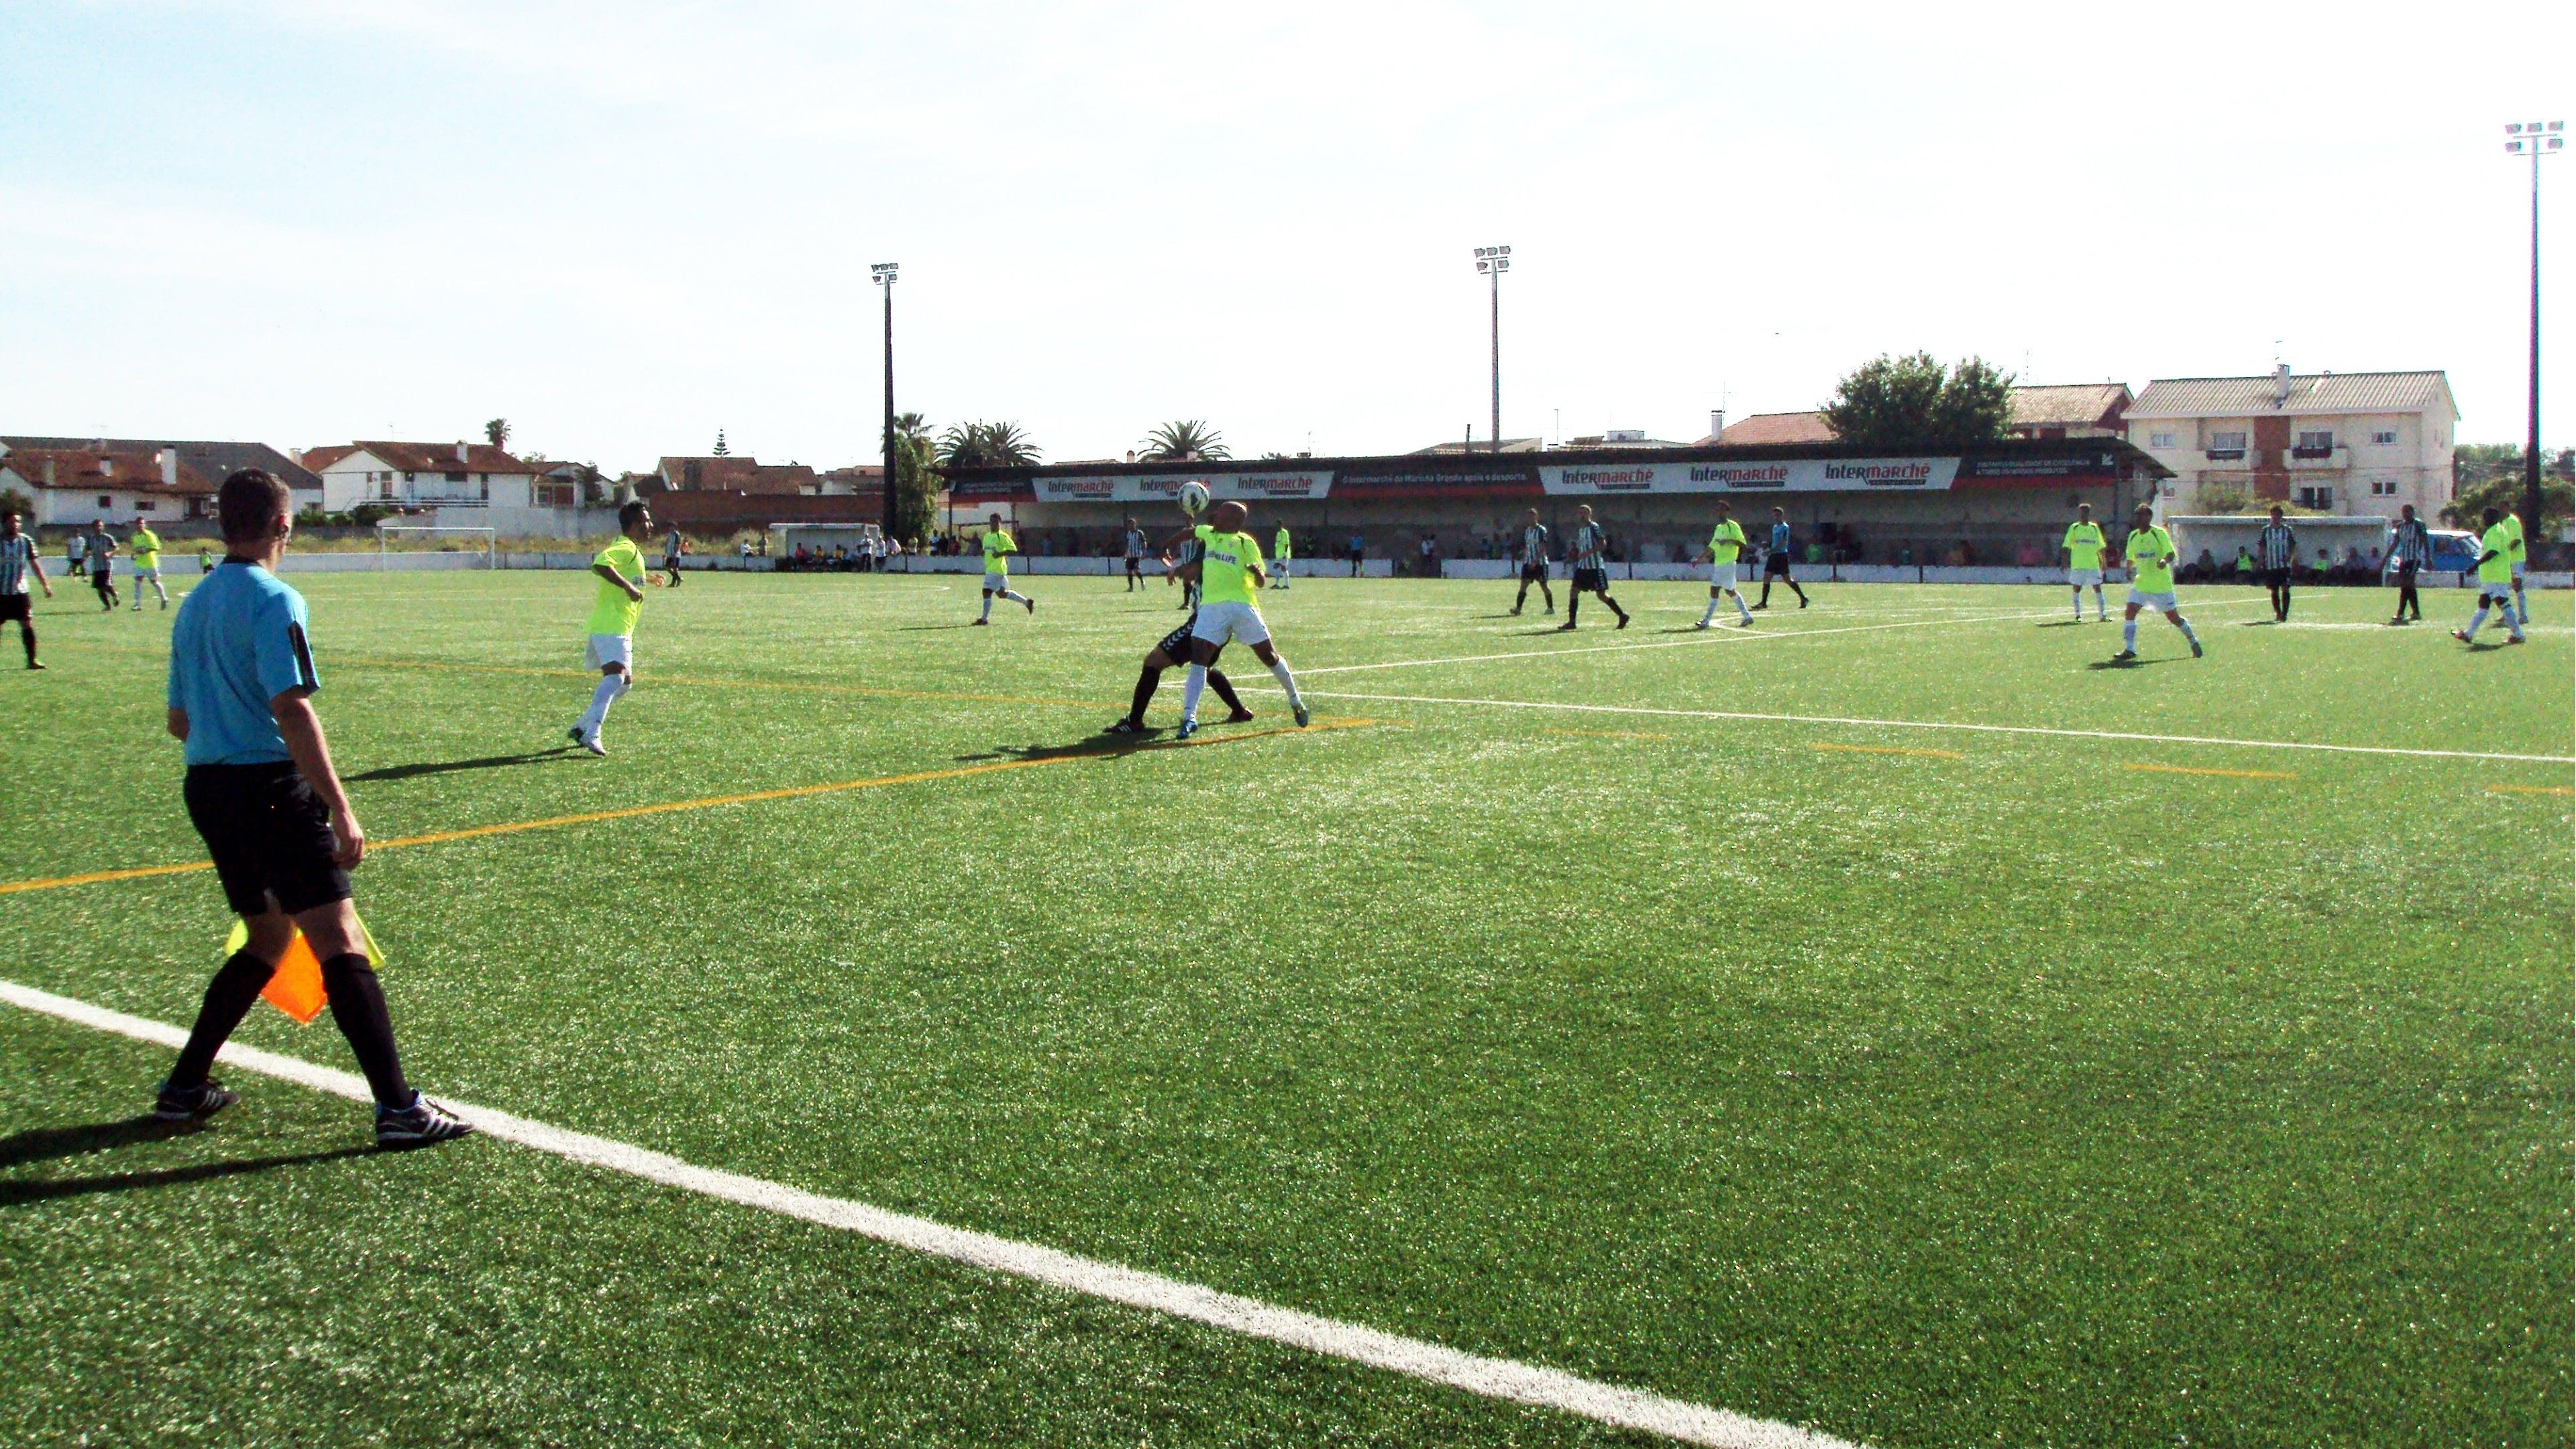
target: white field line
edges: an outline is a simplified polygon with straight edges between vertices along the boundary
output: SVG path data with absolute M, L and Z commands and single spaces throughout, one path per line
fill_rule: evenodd
M 1791 1425 L 1584 1379 L 1562 1371 L 1478 1355 L 1036 1245 L 690 1163 L 654 1151 L 469 1104 L 446 1103 L 485 1134 L 586 1165 L 870 1238 L 904 1249 L 1505 1401 L 1555 1409 L 1600 1423 L 1722 1449 L 1857 1449 L 1848 1442 Z M 181 1029 L 0 979 L 0 1002 L 173 1050 L 186 1041 Z M 218 1058 L 225 1064 L 356 1101 L 372 1099 L 363 1077 L 273 1053 L 228 1043 Z
M 1566 648 L 1527 650 L 1480 655 L 1328 666 L 1297 670 L 1298 677 L 1412 667 L 1491 662 L 1606 652 L 1627 652 L 1714 644 L 1795 640 L 1831 635 L 1962 624 L 2057 618 L 2061 611 L 1996 613 L 1965 613 L 1936 618 L 1761 633 L 1726 622 L 1688 638 Z M 2201 607 L 2220 608 L 2268 601 L 2256 599 L 2214 601 Z
M 1834 725 L 1876 728 L 1967 732 L 2386 756 L 2576 765 L 2576 756 L 2487 752 L 2143 733 L 1997 724 L 1854 717 L 1814 716 L 1766 712 L 1697 710 L 1575 703 L 1300 690 L 1308 698 L 1539 710 L 1730 721 Z M 1275 686 L 1252 686 L 1267 693 L 1281 693 Z

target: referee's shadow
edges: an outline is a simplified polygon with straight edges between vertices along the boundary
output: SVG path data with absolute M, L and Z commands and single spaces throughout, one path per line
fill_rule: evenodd
M 422 762 L 386 767 L 344 776 L 345 780 L 353 782 L 378 782 L 473 770 L 496 768 L 544 762 L 569 756 L 575 752 L 575 746 L 560 745 L 544 750 L 517 754 L 448 761 Z
M 0 1207 L 101 1193 L 170 1186 L 372 1154 L 381 1150 L 371 1145 L 211 1161 L 169 1168 L 68 1177 L 0 1180 Z M 148 1115 L 65 1128 L 35 1129 L 0 1138 L 0 1168 L 111 1151 L 125 1147 L 194 1135 L 206 1127 L 202 1122 L 168 1122 Z

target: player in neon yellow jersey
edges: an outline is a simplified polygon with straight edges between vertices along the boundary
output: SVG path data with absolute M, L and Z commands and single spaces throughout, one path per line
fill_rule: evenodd
M 2106 543 L 2102 529 L 2093 519 L 2090 504 L 2078 504 L 2078 519 L 2066 530 L 2061 547 L 2067 559 L 2075 619 L 2080 622 L 2083 589 L 2089 585 L 2095 593 L 2098 621 L 2107 621 L 2107 605 L 2103 595 L 2101 562 Z
M 1274 539 L 1273 560 L 1276 565 L 1276 576 L 1275 587 L 1283 591 L 1289 588 L 1293 569 L 1293 544 L 1289 527 L 1283 522 L 1277 528 Z
M 982 611 L 975 625 L 988 625 L 994 598 L 999 597 L 1022 603 L 1030 614 L 1034 614 L 1034 600 L 1010 590 L 1008 579 L 1008 555 L 1019 551 L 1011 534 L 1003 527 L 1001 516 L 995 513 L 988 516 L 988 527 L 980 543 L 985 568 L 982 592 Z
M 1190 663 L 1185 682 L 1182 723 L 1173 738 L 1185 741 L 1197 732 L 1196 710 L 1210 671 L 1224 645 L 1233 639 L 1246 642 L 1269 669 L 1287 697 L 1297 724 L 1304 728 L 1312 720 L 1289 666 L 1276 650 L 1256 605 L 1254 591 L 1268 581 L 1259 546 L 1242 528 L 1249 515 L 1241 503 L 1230 501 L 1217 505 L 1206 522 L 1189 531 L 1202 548 L 1197 562 L 1202 593 L 1190 644 Z
M 633 633 L 640 616 L 645 586 L 650 579 L 641 548 L 650 538 L 653 524 L 649 508 L 640 498 L 622 505 L 618 514 L 622 535 L 595 555 L 591 570 L 600 582 L 587 623 L 586 661 L 602 673 L 591 703 L 568 735 L 583 749 L 599 757 L 608 754 L 600 735 L 610 706 L 631 690 Z
M 169 610 L 170 601 L 161 579 L 158 558 L 163 543 L 145 519 L 138 517 L 125 545 L 130 559 L 135 592 L 131 607 L 133 611 L 141 611 L 143 606 L 142 590 L 148 584 L 158 597 L 163 610 Z
M 1737 587 L 1738 560 L 1746 543 L 1746 537 L 1740 525 L 1729 516 L 1730 506 L 1722 497 L 1715 504 L 1718 517 L 1710 542 L 1696 561 L 1710 565 L 1709 600 L 1702 618 L 1694 627 L 1703 630 L 1712 627 L 1721 597 L 1732 599 L 1739 612 L 1739 627 L 1750 629 L 1754 621 Z
M 2202 657 L 2204 648 L 2192 626 L 2178 610 L 2173 571 L 2177 550 L 2168 531 L 2154 523 L 2152 506 L 2141 503 L 2134 512 L 2132 529 L 2123 548 L 2131 571 L 2131 583 L 2126 602 L 2123 649 L 2113 656 L 2113 662 L 2124 663 L 2136 661 L 2137 620 L 2142 608 L 2153 605 L 2189 640 L 2194 658 Z
M 2509 509 L 2502 512 L 2501 522 L 2510 539 L 2510 549 L 2507 557 L 2510 569 L 2511 590 L 2515 619 L 2517 625 L 2528 625 L 2529 618 L 2525 584 L 2527 549 L 2523 522 L 2519 515 Z
M 2483 512 L 2484 532 L 2477 564 L 2480 593 L 2477 608 L 2468 626 L 2452 634 L 2463 643 L 2472 643 L 2478 630 L 2485 624 L 2491 608 L 2501 609 L 2509 631 L 2508 642 L 2514 644 L 2526 643 L 2520 618 L 2513 600 L 2514 579 L 2512 563 L 2513 535 L 2502 520 L 2511 516 L 2491 507 Z

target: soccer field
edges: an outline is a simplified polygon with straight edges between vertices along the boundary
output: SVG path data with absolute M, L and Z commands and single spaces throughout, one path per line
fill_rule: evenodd
M 2459 646 L 2469 595 L 2431 591 L 2422 627 L 2386 628 L 2387 592 L 2308 589 L 2280 628 L 2255 590 L 2185 590 L 2209 657 L 2149 614 L 2137 667 L 2106 668 L 2120 625 L 2068 621 L 2062 588 L 1817 586 L 1817 606 L 1698 634 L 1699 585 L 1624 584 L 1633 627 L 1508 616 L 1509 584 L 1302 579 L 1263 606 L 1318 715 L 1302 732 L 1246 650 L 1226 657 L 1260 720 L 1137 749 L 1106 738 L 1177 591 L 1047 576 L 977 629 L 972 578 L 700 575 L 649 596 L 605 761 L 562 739 L 590 693 L 578 633 L 595 584 L 580 573 L 307 575 L 324 720 L 375 850 L 355 877 L 412 1077 L 432 1094 L 822 1198 L 864 1204 L 1450 1349 L 1743 1416 L 1740 1443 L 1779 1423 L 1879 1446 L 2568 1444 L 2570 1435 L 2571 840 L 2576 660 L 2567 595 L 2540 596 L 2529 646 Z M 192 1132 L 140 1123 L 169 1051 L 41 1011 L 0 1010 L 0 1443 L 1240 1444 L 1654 1442 L 1573 1409 L 1522 1403 L 956 1261 L 496 1135 L 416 1153 L 375 1153 L 358 1104 L 232 1067 L 244 1103 Z M 0 978 L 183 1029 L 221 953 L 223 898 L 199 862 L 161 712 L 168 616 L 101 613 L 69 587 L 37 615 L 51 669 L 2 679 Z M 339 1070 L 339 1035 L 257 1008 L 237 1041 Z M 1151 718 L 1178 720 L 1178 670 Z

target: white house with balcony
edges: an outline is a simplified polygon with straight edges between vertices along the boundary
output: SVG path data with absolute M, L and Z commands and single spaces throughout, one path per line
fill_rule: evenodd
M 2280 502 L 2331 514 L 2393 516 L 2409 502 L 2428 519 L 2452 497 L 2452 444 L 2459 416 L 2445 373 L 2438 371 L 2293 374 L 2285 365 L 2267 376 L 2154 380 L 2124 414 L 2128 440 L 2174 472 L 2161 499 L 2172 513 L 2207 513 L 2200 491 L 2242 494 L 2255 503 Z
M 526 509 L 534 506 L 538 468 L 486 443 L 423 444 L 382 441 L 361 441 L 307 451 L 299 461 L 323 480 L 322 507 L 339 514 L 370 503 L 406 509 Z

